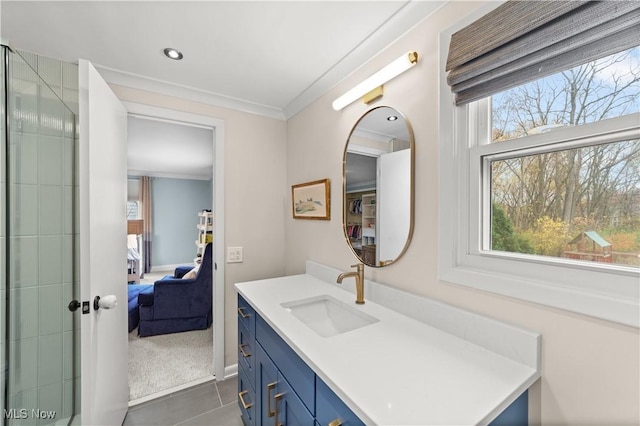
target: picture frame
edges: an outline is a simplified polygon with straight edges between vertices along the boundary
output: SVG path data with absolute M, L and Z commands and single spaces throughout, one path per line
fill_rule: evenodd
M 330 220 L 330 179 L 322 179 L 314 181 L 292 185 L 292 213 L 294 219 L 323 220 Z

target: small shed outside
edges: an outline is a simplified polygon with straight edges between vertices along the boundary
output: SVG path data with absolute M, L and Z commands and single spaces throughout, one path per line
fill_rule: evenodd
M 592 261 L 606 263 L 613 263 L 613 258 L 612 251 L 613 247 L 612 244 L 607 241 L 594 231 L 585 231 L 578 235 L 566 245 L 567 247 L 564 252 L 564 257 L 572 259 Z

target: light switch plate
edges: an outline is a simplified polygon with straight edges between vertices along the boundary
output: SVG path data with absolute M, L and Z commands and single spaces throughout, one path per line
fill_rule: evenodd
M 243 262 L 243 247 L 227 247 L 227 263 L 238 263 Z

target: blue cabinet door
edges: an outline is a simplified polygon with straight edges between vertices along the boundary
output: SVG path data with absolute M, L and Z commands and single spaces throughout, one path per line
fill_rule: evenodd
M 255 387 L 255 347 L 256 343 L 255 339 L 239 321 L 238 326 L 238 364 L 239 368 L 243 369 L 247 377 L 253 386 Z
M 255 336 L 258 343 L 264 350 L 286 379 L 295 390 L 296 393 L 311 413 L 315 415 L 315 373 L 271 327 L 257 314 L 255 329 L 256 329 Z
M 291 386 L 280 372 L 278 372 L 278 380 L 275 391 L 274 400 L 274 407 L 276 419 L 274 424 L 285 426 L 314 426 L 314 418 L 291 387 Z
M 313 425 L 314 420 L 312 416 L 285 378 L 262 348 L 260 344 L 256 344 L 256 371 L 258 403 L 256 410 L 257 424 L 265 426 L 278 425 L 288 426 L 301 425 Z
M 256 416 L 258 420 L 257 425 L 274 425 L 274 399 L 277 381 L 277 368 L 266 354 L 260 345 L 256 343 L 256 391 L 258 398 L 256 412 Z
M 249 304 L 242 296 L 238 295 L 237 302 L 238 322 L 244 326 L 249 332 L 253 336 L 255 336 L 255 320 L 256 314 L 253 308 Z
M 245 374 L 243 369 L 240 368 L 238 378 L 238 403 L 243 421 L 246 426 L 252 426 L 257 425 L 256 421 L 256 394 Z
M 343 426 L 364 426 L 364 424 L 346 405 L 320 378 L 316 376 L 316 419 L 319 424 L 325 426 L 331 424 L 339 424 Z M 333 422 L 338 421 L 338 423 Z

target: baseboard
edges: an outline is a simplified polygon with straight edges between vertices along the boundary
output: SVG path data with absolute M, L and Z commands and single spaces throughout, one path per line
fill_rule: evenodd
M 232 377 L 237 376 L 238 372 L 238 366 L 239 365 L 235 364 L 234 365 L 228 366 L 225 367 L 223 380 L 225 380 Z

